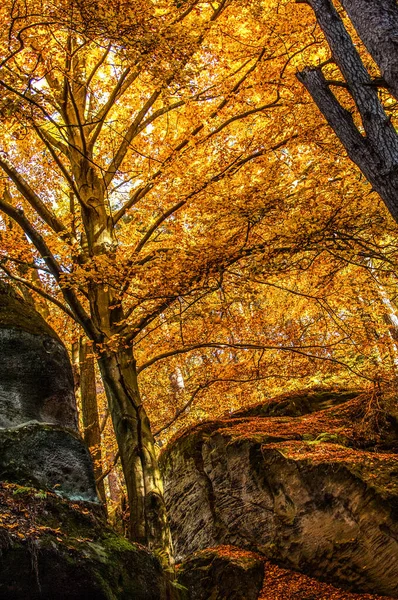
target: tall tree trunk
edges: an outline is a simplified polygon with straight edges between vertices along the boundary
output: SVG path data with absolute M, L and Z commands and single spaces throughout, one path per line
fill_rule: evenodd
M 117 243 L 113 222 L 105 201 L 105 191 L 103 179 L 98 176 L 91 163 L 77 153 L 73 160 L 73 167 L 84 206 L 81 211 L 87 245 L 86 265 L 95 276 L 89 283 L 87 289 L 91 315 L 96 331 L 100 332 L 97 340 L 93 340 L 104 385 L 119 451 L 125 480 L 130 511 L 130 539 L 145 545 L 156 553 L 164 566 L 169 568 L 173 563 L 173 557 L 171 537 L 163 494 L 163 486 L 150 424 L 140 397 L 135 362 L 131 348 L 123 340 L 120 324 L 125 322 L 122 303 L 114 287 L 102 276 L 103 260 L 112 262 Z
M 96 386 L 95 366 L 92 345 L 85 338 L 81 337 L 79 345 L 80 386 L 82 412 L 83 430 L 84 439 L 88 447 L 94 463 L 94 473 L 100 498 L 106 508 L 106 497 L 104 483 L 102 476 L 102 466 L 101 435 L 99 421 Z
M 108 514 L 111 518 L 114 526 L 119 528 L 123 535 L 127 536 L 129 535 L 128 526 L 128 520 L 126 517 L 127 500 L 123 491 L 117 469 L 117 464 L 119 457 L 119 452 L 115 453 L 111 448 L 105 446 L 105 461 L 107 467 L 105 473 L 107 473 L 106 477 L 109 496 L 109 509 Z
M 99 364 L 108 399 L 111 415 L 120 453 L 125 478 L 130 509 L 130 538 L 147 546 L 158 554 L 164 566 L 170 566 L 173 562 L 172 543 L 163 494 L 163 485 L 156 454 L 154 439 L 151 432 L 149 420 L 140 399 L 134 358 L 130 349 L 117 352 L 104 351 L 99 358 Z

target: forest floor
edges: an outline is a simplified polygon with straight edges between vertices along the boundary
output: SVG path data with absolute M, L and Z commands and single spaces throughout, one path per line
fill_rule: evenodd
M 302 574 L 282 568 L 265 560 L 264 566 L 265 568 L 265 574 L 263 588 L 258 600 L 390 600 L 391 597 L 369 594 L 359 594 L 345 591 L 337 588 L 332 585 L 318 581 L 318 580 Z

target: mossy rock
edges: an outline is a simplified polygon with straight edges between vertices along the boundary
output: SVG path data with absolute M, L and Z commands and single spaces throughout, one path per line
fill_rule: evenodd
M 56 496 L 36 489 L 3 483 L 0 487 L 0 597 L 9 600 L 130 600 L 166 600 L 168 585 L 158 560 L 146 549 L 130 542 L 114 533 L 107 525 L 101 509 L 81 502 L 71 503 Z
M 33 422 L 22 426 L 8 429 L 0 429 L 0 471 L 2 480 L 16 483 L 22 485 L 30 485 L 43 489 L 52 490 L 69 499 L 96 502 L 97 495 L 91 459 L 88 450 L 79 436 L 73 431 L 54 425 Z
M 346 437 L 337 433 L 323 432 L 316 437 L 316 439 L 310 440 L 306 443 L 313 444 L 330 443 L 337 444 L 342 446 L 346 446 L 348 441 Z
M 178 569 L 178 582 L 188 590 L 189 600 L 256 600 L 261 590 L 264 576 L 264 567 L 263 560 L 256 554 L 231 546 L 221 546 L 216 548 L 207 549 L 196 552 L 185 560 Z

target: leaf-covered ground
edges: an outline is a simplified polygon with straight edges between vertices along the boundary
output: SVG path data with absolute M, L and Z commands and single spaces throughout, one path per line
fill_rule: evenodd
M 377 595 L 375 594 L 359 594 L 345 591 L 337 588 L 332 585 L 322 582 L 310 577 L 281 567 L 267 560 L 264 560 L 264 577 L 263 587 L 258 600 L 389 600 L 391 597 Z M 264 559 L 259 554 L 239 548 L 235 546 L 226 545 L 222 545 L 215 548 L 207 549 L 209 551 L 216 551 L 218 556 L 226 558 L 232 562 L 238 564 L 250 564 L 259 559 Z
M 265 560 L 265 575 L 263 588 L 258 600 L 388 600 L 389 597 L 370 594 L 362 594 L 350 593 L 302 574 L 287 570 Z
M 259 405 L 255 405 L 231 414 L 227 413 L 218 419 L 203 422 L 184 429 L 169 442 L 170 447 L 177 440 L 188 438 L 194 433 L 211 435 L 217 433 L 232 440 L 253 440 L 269 446 L 275 443 L 288 447 L 290 442 L 303 442 L 296 446 L 303 455 L 307 450 L 313 459 L 316 454 L 322 455 L 317 446 L 336 445 L 344 456 L 350 452 L 345 453 L 343 448 L 360 450 L 371 452 L 373 456 L 379 456 L 383 459 L 387 459 L 386 454 L 395 458 L 398 450 L 398 420 L 395 395 L 389 391 L 380 397 L 371 392 L 356 392 L 352 398 L 343 392 L 340 402 L 337 393 L 322 393 L 322 397 L 330 396 L 330 403 L 323 401 L 321 406 L 311 406 L 311 402 L 317 396 L 309 390 L 301 393 L 289 393 L 269 399 Z

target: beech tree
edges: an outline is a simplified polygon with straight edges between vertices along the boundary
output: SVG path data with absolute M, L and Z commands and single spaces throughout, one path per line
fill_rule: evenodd
M 272 111 L 282 108 L 279 77 L 289 53 L 284 42 L 274 45 L 266 43 L 273 29 L 263 11 L 253 31 L 245 26 L 253 10 L 259 10 L 259 3 L 166 2 L 64 2 L 59 7 L 35 1 L 4 3 L 0 9 L 5 28 L 1 42 L 2 136 L 0 166 L 5 174 L 0 212 L 18 225 L 35 252 L 33 262 L 13 249 L 1 262 L 5 274 L 52 302 L 77 324 L 92 343 L 106 391 L 125 478 L 131 514 L 129 537 L 160 552 L 166 561 L 171 559 L 172 549 L 153 435 L 140 395 L 134 351 L 135 340 L 175 302 L 218 285 L 224 268 L 265 247 L 252 232 L 261 215 L 255 202 L 251 210 L 249 197 L 258 198 L 258 172 L 278 170 L 277 154 L 296 135 L 278 129 L 264 142 L 264 124 L 273 120 Z M 227 223 L 228 207 L 219 208 L 220 199 L 230 198 L 232 205 L 242 191 L 242 180 L 235 180 L 251 163 L 256 166 L 247 175 L 245 210 L 235 207 L 235 221 Z M 40 272 L 44 288 L 11 268 L 17 260 Z M 216 214 L 212 242 L 197 243 L 204 222 Z M 221 60 L 218 49 L 228 42 L 228 51 Z M 262 211 L 272 210 L 274 198 L 263 204 Z M 274 71 L 269 73 L 270 60 L 275 59 Z M 253 85 L 263 78 L 262 86 Z
M 380 333 L 358 325 L 358 313 L 369 310 L 358 292 L 349 288 L 350 269 L 328 303 L 312 269 L 319 268 L 319 283 L 349 265 L 365 273 L 361 281 L 372 289 L 361 259 L 370 255 L 375 262 L 397 257 L 377 241 L 388 233 L 385 218 L 371 205 L 365 218 L 353 223 L 351 215 L 360 216 L 362 189 L 346 162 L 314 158 L 313 131 L 325 132 L 309 105 L 297 102 L 299 84 L 292 75 L 304 51 L 319 46 L 306 25 L 292 32 L 292 17 L 281 19 L 284 3 L 255 0 L 204 2 L 145 1 L 107 2 L 65 1 L 56 7 L 50 2 L 4 2 L 0 11 L 5 26 L 1 39 L 0 85 L 3 91 L 0 107 L 1 152 L 1 268 L 6 275 L 63 313 L 69 327 L 90 340 L 102 376 L 126 484 L 130 513 L 130 538 L 158 551 L 166 564 L 173 559 L 154 438 L 146 410 L 150 404 L 155 417 L 164 410 L 157 389 L 165 379 L 172 389 L 167 405 L 173 409 L 156 428 L 157 434 L 201 394 L 224 380 L 244 384 L 274 376 L 289 355 L 292 369 L 299 371 L 299 360 L 309 361 L 300 373 L 308 376 L 315 360 L 358 375 L 358 339 L 364 354 L 386 356 Z M 343 312 L 338 299 L 355 300 L 355 310 Z M 263 288 L 278 290 L 278 295 L 255 298 Z M 145 383 L 146 397 L 142 398 L 138 377 Z M 87 408 L 87 426 L 92 422 L 92 404 Z M 372 383 L 379 371 L 377 365 L 367 379 Z M 181 356 L 189 356 L 184 366 L 177 362 Z M 181 403 L 184 388 L 191 396 Z M 314 303 L 304 311 L 305 300 Z M 198 369 L 206 378 L 195 378 Z
M 378 3 L 365 0 L 341 0 L 341 3 L 359 36 L 380 70 L 381 77 L 372 75 L 372 65 L 366 65 L 340 14 L 330 0 L 304 0 L 314 11 L 318 23 L 325 36 L 331 52 L 331 59 L 318 66 L 306 68 L 296 75 L 304 85 L 345 148 L 349 157 L 361 170 L 385 203 L 394 219 L 398 223 L 398 136 L 392 120 L 395 101 L 391 106 L 390 97 L 398 98 L 397 76 L 398 72 L 398 55 L 396 47 L 398 32 L 398 6 L 394 0 L 382 0 Z M 348 98 L 338 98 L 331 88 L 343 86 L 354 101 L 360 122 L 356 118 Z M 337 65 L 341 75 L 331 71 L 331 63 Z M 381 97 L 379 90 L 385 87 L 389 93 Z

